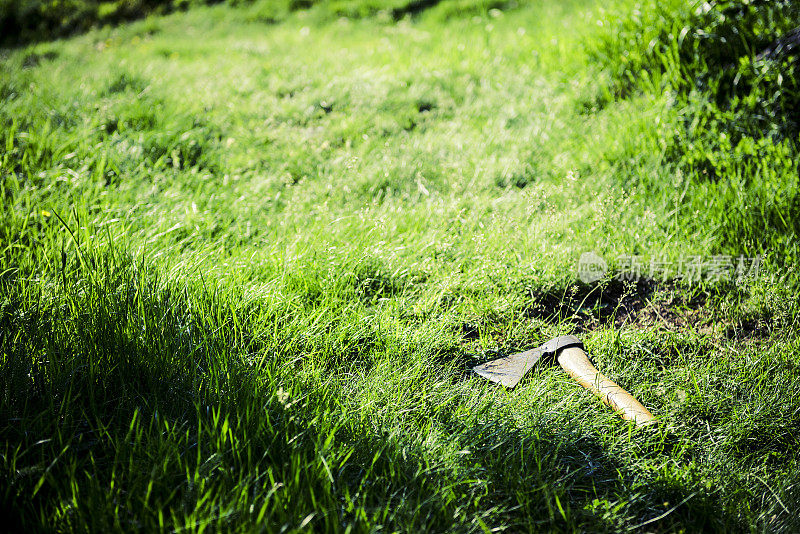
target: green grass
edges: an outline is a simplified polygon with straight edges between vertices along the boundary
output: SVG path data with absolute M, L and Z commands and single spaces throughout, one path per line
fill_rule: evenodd
M 799 362 L 797 140 L 792 124 L 777 121 L 765 127 L 757 105 L 737 108 L 696 87 L 687 89 L 667 45 L 642 52 L 634 69 L 653 73 L 650 78 L 630 75 L 614 46 L 640 47 L 632 2 L 618 1 L 610 15 L 593 2 L 489 2 L 458 0 L 395 16 L 409 2 L 323 2 L 295 11 L 276 3 L 204 7 L 1 53 L 0 103 L 0 508 L 10 530 L 47 531 L 628 531 L 796 531 L 800 491 L 800 367 Z M 634 429 L 554 367 L 537 369 L 511 392 L 469 373 L 471 365 L 576 332 L 601 370 L 636 395 L 663 422 L 656 428 Z M 765 256 L 757 278 L 695 282 L 677 279 L 620 283 L 625 254 L 674 263 L 697 255 Z M 576 259 L 588 250 L 609 259 L 610 273 L 589 286 L 577 280 Z M 776 90 L 769 63 L 741 98 L 761 102 L 758 91 Z M 674 1 L 659 16 L 705 27 Z M 732 147 L 724 140 L 741 125 Z

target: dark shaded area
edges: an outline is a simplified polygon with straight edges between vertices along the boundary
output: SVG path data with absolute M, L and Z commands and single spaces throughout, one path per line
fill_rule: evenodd
M 215 0 L 123 0 L 113 1 L 91 0 L 67 0 L 56 2 L 48 2 L 44 0 L 9 0 L 0 4 L 0 46 L 13 47 L 32 42 L 43 41 L 82 33 L 94 27 L 105 25 L 114 25 L 127 21 L 138 19 L 151 14 L 164 14 L 191 6 L 207 3 L 215 3 Z
M 271 24 L 278 23 L 295 11 L 314 9 L 324 18 L 334 19 L 339 17 L 358 18 L 370 17 L 380 13 L 386 13 L 396 22 L 408 17 L 416 17 L 440 4 L 442 0 L 340 0 L 327 2 L 319 0 L 199 0 L 63 0 L 55 3 L 44 0 L 6 0 L 0 7 L 0 46 L 11 47 L 83 33 L 91 28 L 121 23 L 142 18 L 152 14 L 161 15 L 197 6 L 224 3 L 239 7 L 255 6 L 253 12 L 248 15 L 250 20 Z M 448 7 L 443 14 L 444 18 L 484 14 L 491 9 L 508 9 L 517 7 L 516 2 L 501 0 L 488 1 L 459 1 Z
M 405 5 L 392 9 L 392 18 L 397 21 L 407 16 L 413 16 L 418 14 L 427 9 L 434 7 L 439 4 L 442 0 L 413 0 Z
M 23 59 L 23 68 L 32 68 L 38 66 L 43 63 L 54 60 L 58 57 L 58 53 L 54 50 L 50 50 L 43 53 L 30 53 L 26 55 Z
M 530 293 L 532 304 L 524 310 L 524 316 L 550 322 L 566 321 L 572 323 L 575 334 L 599 328 L 610 323 L 618 327 L 627 324 L 647 324 L 651 326 L 660 322 L 664 327 L 683 326 L 687 321 L 695 324 L 702 319 L 702 311 L 713 295 L 707 290 L 696 288 L 690 293 L 685 286 L 678 291 L 676 282 L 663 282 L 641 276 L 635 281 L 624 281 L 616 278 L 604 283 L 575 285 L 569 290 L 537 290 Z M 670 298 L 666 302 L 658 301 L 655 305 L 651 300 L 660 293 L 670 293 Z M 722 292 L 739 291 L 734 284 L 729 287 L 715 289 Z

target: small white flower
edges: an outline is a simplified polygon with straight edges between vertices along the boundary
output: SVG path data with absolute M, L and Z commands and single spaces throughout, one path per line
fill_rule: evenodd
M 276 392 L 276 396 L 278 400 L 281 404 L 287 405 L 288 400 L 290 396 L 290 394 L 286 391 L 283 388 L 279 387 Z

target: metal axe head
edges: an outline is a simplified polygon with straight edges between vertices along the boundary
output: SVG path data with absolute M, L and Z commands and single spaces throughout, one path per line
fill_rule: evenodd
M 473 368 L 474 372 L 494 382 L 499 383 L 508 388 L 513 388 L 531 368 L 539 362 L 545 360 L 554 360 L 557 353 L 563 349 L 572 347 L 583 348 L 582 342 L 574 336 L 568 335 L 555 338 L 540 346 L 530 350 L 514 354 L 498 359 L 484 363 Z

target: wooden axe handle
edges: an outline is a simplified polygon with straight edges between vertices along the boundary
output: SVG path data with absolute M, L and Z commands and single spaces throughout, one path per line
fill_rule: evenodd
M 565 371 L 580 384 L 591 391 L 616 412 L 620 414 L 623 419 L 632 421 L 639 427 L 655 422 L 655 417 L 639 402 L 629 393 L 599 372 L 592 364 L 584 351 L 580 348 L 573 346 L 562 349 L 558 355 L 558 362 Z

